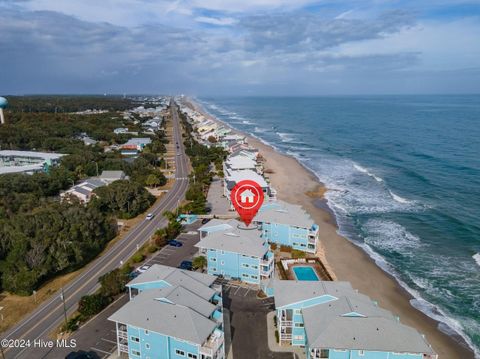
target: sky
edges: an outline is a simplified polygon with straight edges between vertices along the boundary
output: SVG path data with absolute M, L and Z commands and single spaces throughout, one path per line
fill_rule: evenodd
M 0 0 L 0 95 L 43 93 L 115 93 L 184 94 L 198 96 L 248 96 L 252 95 L 285 96 L 359 94 L 447 94 L 480 93 L 480 0 L 347 0 L 110 0 Z

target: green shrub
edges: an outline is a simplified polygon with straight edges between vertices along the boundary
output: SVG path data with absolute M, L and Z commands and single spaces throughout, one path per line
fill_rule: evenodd
M 131 259 L 133 263 L 138 263 L 143 261 L 144 259 L 144 255 L 141 253 L 138 252 L 134 254 Z
M 104 294 L 96 293 L 98 294 L 87 295 L 82 297 L 79 302 L 78 308 L 78 312 L 82 315 L 86 317 L 90 317 L 98 313 L 104 309 L 111 302 L 110 298 L 103 295 Z
M 276 342 L 279 343 L 279 334 L 278 330 L 275 330 L 275 334 Z

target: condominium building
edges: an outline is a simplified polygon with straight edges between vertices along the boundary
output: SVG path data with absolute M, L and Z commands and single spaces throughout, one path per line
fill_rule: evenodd
M 205 274 L 187 271 L 161 265 L 154 265 L 128 284 L 130 301 L 108 318 L 116 324 L 118 354 L 126 353 L 130 359 L 152 359 L 156 358 L 175 359 L 183 358 L 198 359 L 225 359 L 224 346 L 224 334 L 221 286 L 215 284 L 215 277 Z
M 390 312 L 381 308 L 367 296 L 361 294 L 354 290 L 348 282 L 274 280 L 274 294 L 280 345 L 289 345 L 305 347 L 307 359 L 436 359 L 437 355 L 423 336 L 414 329 L 403 324 Z
M 226 221 L 216 220 L 212 220 L 206 225 L 200 228 L 201 240 L 196 245 L 207 258 L 207 272 L 212 275 L 222 276 L 228 279 L 237 279 L 249 283 L 259 285 L 261 281 L 272 277 L 274 268 L 274 256 L 266 240 L 261 237 L 261 233 L 255 226 L 247 227 L 242 223 L 235 220 Z
M 263 204 L 253 221 L 258 224 L 262 232 L 263 238 L 265 238 L 271 243 L 292 247 L 294 249 L 312 253 L 316 252 L 319 235 L 319 227 L 305 210 L 300 206 L 281 201 L 276 201 Z
M 17 173 L 21 173 L 32 174 L 38 172 L 48 172 L 50 167 L 58 165 L 64 154 L 45 152 L 28 151 L 6 150 L 0 150 L 0 174 Z

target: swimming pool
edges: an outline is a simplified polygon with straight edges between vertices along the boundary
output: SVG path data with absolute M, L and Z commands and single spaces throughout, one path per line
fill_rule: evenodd
M 296 266 L 292 268 L 296 278 L 299 280 L 304 281 L 319 281 L 319 279 L 313 267 L 308 266 Z

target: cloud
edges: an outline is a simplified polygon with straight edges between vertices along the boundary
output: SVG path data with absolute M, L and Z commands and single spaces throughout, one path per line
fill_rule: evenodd
M 235 24 L 237 21 L 233 18 L 229 17 L 221 18 L 208 17 L 204 16 L 200 16 L 195 18 L 195 21 L 208 24 L 222 26 L 226 26 Z
M 1 68 L 0 91 L 4 93 L 23 92 L 137 92 L 249 94 L 290 94 L 294 91 L 306 93 L 383 92 L 429 90 L 437 92 L 480 88 L 480 76 L 478 71 L 480 54 L 480 25 L 477 17 L 443 20 L 419 18 L 415 10 L 383 9 L 368 10 L 368 5 L 348 4 L 347 8 L 339 8 L 327 1 L 321 1 L 321 9 L 310 9 L 312 1 L 291 2 L 280 0 L 242 1 L 233 0 L 228 11 L 224 2 L 215 0 L 197 1 L 193 0 L 175 1 L 126 0 L 82 1 L 27 0 L 3 5 L 0 26 Z M 449 88 L 439 85 L 441 76 L 449 80 Z

